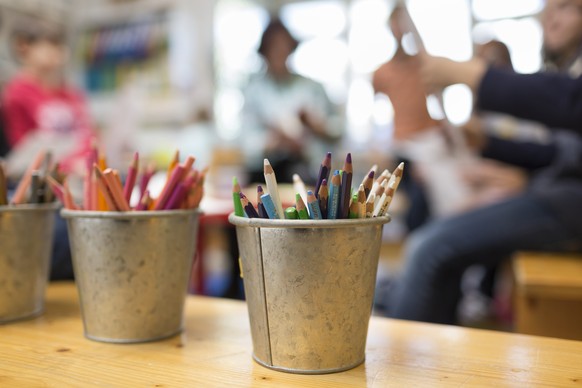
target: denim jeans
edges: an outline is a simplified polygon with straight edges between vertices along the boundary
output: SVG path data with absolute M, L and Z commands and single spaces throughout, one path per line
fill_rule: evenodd
M 69 280 L 74 278 L 71 255 L 66 222 L 58 213 L 55 220 L 55 228 L 53 242 L 53 250 L 51 259 L 50 278 L 52 280 Z
M 524 194 L 500 203 L 482 208 L 453 217 L 429 223 L 412 234 L 405 249 L 406 262 L 403 274 L 391 290 L 388 315 L 394 318 L 449 324 L 456 323 L 457 306 L 461 296 L 460 283 L 464 270 L 473 264 L 495 265 L 505 260 L 518 250 L 545 251 L 582 251 L 582 238 L 565 228 L 546 205 L 530 194 Z

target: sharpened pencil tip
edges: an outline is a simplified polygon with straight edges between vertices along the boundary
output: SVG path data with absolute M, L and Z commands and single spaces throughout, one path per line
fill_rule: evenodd
M 323 179 L 321 185 L 323 186 L 327 186 L 327 179 Z
M 348 153 L 346 157 L 346 162 L 348 163 L 352 163 L 352 158 L 351 153 Z
M 236 185 L 238 185 L 238 181 L 236 176 L 233 176 L 232 182 L 233 186 Z
M 372 170 L 368 173 L 368 177 L 371 179 L 373 179 L 375 174 L 374 175 L 374 171 Z

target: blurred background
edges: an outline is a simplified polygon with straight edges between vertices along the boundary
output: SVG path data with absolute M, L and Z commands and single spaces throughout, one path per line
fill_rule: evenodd
M 394 0 L 199 0 L 0 0 L 0 89 L 15 75 L 20 67 L 10 43 L 15 27 L 41 22 L 54 25 L 65 32 L 64 40 L 68 55 L 65 66 L 66 81 L 84 93 L 93 128 L 110 166 L 125 170 L 134 151 L 139 150 L 142 160 L 152 160 L 162 169 L 169 163 L 177 148 L 183 156 L 196 155 L 198 167 L 210 166 L 203 208 L 210 214 L 227 214 L 233 205 L 229 202 L 232 176 L 237 174 L 244 187 L 254 181 L 248 170 L 245 111 L 253 94 L 244 91 L 255 75 L 266 67 L 258 50 L 263 32 L 273 16 L 279 17 L 299 43 L 287 62 L 290 71 L 320 84 L 334 110 L 338 137 L 325 149 L 337 155 L 335 162 L 340 163 L 347 151 L 354 155 L 355 182 L 359 182 L 373 163 L 392 170 L 400 158 L 393 152 L 394 112 L 389 98 L 384 93 L 376 93 L 372 82 L 374 71 L 394 56 L 398 45 L 387 22 L 395 4 Z M 545 2 L 540 0 L 409 0 L 404 2 L 429 54 L 463 61 L 473 57 L 476 45 L 496 40 L 507 45 L 515 71 L 525 73 L 537 72 L 542 66 L 542 29 L 539 18 Z M 204 250 L 197 291 L 213 295 L 241 296 L 238 274 L 234 237 L 221 218 L 207 220 L 202 238 Z M 395 220 L 386 227 L 380 275 L 397 272 L 401 264 L 401 244 L 411 228 L 406 219 L 411 190 L 404 188 L 391 209 Z M 469 120 L 473 107 L 473 93 L 464 85 L 454 85 L 444 89 L 442 105 L 428 97 L 427 107 L 431 117 L 438 120 L 446 116 L 453 125 L 461 126 Z M 324 153 L 309 156 L 319 164 Z

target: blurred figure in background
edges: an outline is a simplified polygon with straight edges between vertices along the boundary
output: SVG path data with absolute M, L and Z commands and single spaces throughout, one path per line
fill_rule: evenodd
M 573 77 L 579 77 L 582 73 L 582 0 L 547 0 L 546 4 L 541 16 L 541 22 L 543 30 L 543 49 L 544 71 L 556 71 L 566 73 Z
M 332 144 L 339 139 L 343 131 L 343 126 L 340 119 L 321 85 L 313 81 L 291 72 L 288 66 L 288 59 L 298 45 L 298 41 L 294 38 L 280 20 L 274 19 L 268 25 L 263 33 L 258 52 L 263 57 L 266 67 L 265 72 L 252 77 L 244 92 L 245 98 L 242 136 L 251 182 L 263 181 L 263 158 L 268 157 L 280 181 L 292 183 L 292 174 L 297 173 L 307 182 L 311 182 L 318 170 L 319 163 Z
M 408 173 L 403 176 L 402 188 L 410 202 L 409 208 L 406 215 L 406 225 L 410 232 L 425 223 L 431 216 L 430 206 L 425 194 L 425 184 L 419 176 L 419 172 L 409 160 L 406 150 L 402 150 L 402 143 L 416 138 L 424 132 L 440 132 L 440 123 L 430 116 L 427 108 L 426 97 L 427 93 L 419 77 L 419 63 L 417 55 L 409 55 L 405 50 L 403 44 L 404 32 L 401 27 L 400 20 L 404 11 L 401 6 L 396 5 L 389 18 L 389 26 L 397 43 L 397 48 L 392 59 L 378 68 L 373 74 L 372 84 L 375 92 L 384 94 L 390 99 L 394 112 L 394 127 L 393 138 L 399 160 L 407 163 Z
M 12 36 L 12 49 L 20 66 L 18 74 L 9 81 L 2 94 L 2 108 L 6 126 L 5 131 L 11 150 L 8 159 L 8 167 L 10 171 L 17 173 L 23 170 L 35 153 L 41 148 L 50 149 L 65 171 L 84 171 L 84 157 L 88 151 L 93 133 L 85 101 L 81 93 L 67 85 L 64 78 L 64 71 L 68 55 L 63 31 L 57 27 L 39 22 L 18 26 Z
M 15 176 L 24 170 L 36 153 L 41 149 L 49 149 L 64 171 L 82 174 L 86 170 L 85 161 L 94 134 L 90 122 L 85 101 L 81 93 L 65 84 L 64 72 L 68 55 L 63 31 L 59 28 L 38 22 L 19 26 L 12 36 L 12 48 L 20 67 L 18 74 L 7 84 L 2 95 L 2 108 L 5 121 L 5 133 L 11 148 L 8 158 L 8 169 Z M 66 223 L 61 218 L 57 217 L 51 267 L 51 279 L 71 279 L 73 275 Z

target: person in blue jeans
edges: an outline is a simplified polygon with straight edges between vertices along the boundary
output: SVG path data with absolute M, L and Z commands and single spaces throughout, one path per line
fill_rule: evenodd
M 524 193 L 499 203 L 426 225 L 412 234 L 405 251 L 406 263 L 402 276 L 390 290 L 388 315 L 395 318 L 450 324 L 456 323 L 457 306 L 461 296 L 460 287 L 461 276 L 468 267 L 475 264 L 496 264 L 520 250 L 582 252 L 582 136 L 582 78 L 573 79 L 566 75 L 543 73 L 525 75 L 488 67 L 482 60 L 476 59 L 466 62 L 456 62 L 443 58 L 425 56 L 423 60 L 422 75 L 426 84 L 433 89 L 459 83 L 467 84 L 475 92 L 478 107 L 485 110 L 496 111 L 540 122 L 552 128 L 564 128 L 553 132 L 553 141 L 546 145 L 513 142 L 490 137 L 483 137 L 483 155 L 526 168 L 532 172 L 530 183 Z

